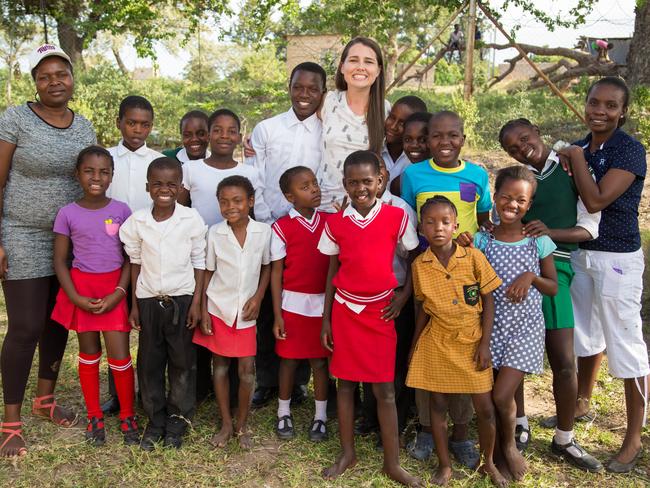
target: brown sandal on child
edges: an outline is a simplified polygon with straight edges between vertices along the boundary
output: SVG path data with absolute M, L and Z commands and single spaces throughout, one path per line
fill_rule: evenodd
M 37 417 L 50 420 L 57 425 L 61 427 L 68 428 L 72 427 L 77 424 L 79 417 L 76 413 L 72 421 L 66 418 L 62 418 L 58 420 L 54 418 L 54 413 L 57 403 L 54 399 L 54 394 L 34 398 L 32 408 L 32 414 Z M 44 414 L 40 411 L 44 409 L 49 409 L 49 414 Z M 43 403 L 47 400 L 51 400 L 49 403 Z
M 2 452 L 7 444 L 12 438 L 17 437 L 21 439 L 24 443 L 24 439 L 22 435 L 22 422 L 0 422 L 0 433 L 7 434 L 7 436 L 0 446 L 0 452 Z M 25 446 L 18 448 L 16 456 L 22 457 L 27 454 L 27 449 Z

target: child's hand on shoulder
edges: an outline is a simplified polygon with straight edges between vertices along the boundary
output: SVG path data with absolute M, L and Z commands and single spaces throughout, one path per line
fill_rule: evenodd
M 321 337 L 321 343 L 324 348 L 333 353 L 334 343 L 333 345 L 332 334 L 331 323 L 329 319 L 323 318 L 322 324 Z
M 490 366 L 491 362 L 491 354 L 489 346 L 489 342 L 480 341 L 475 353 L 474 358 L 477 365 L 478 370 L 482 371 L 486 369 Z
M 402 287 L 396 289 L 391 299 L 390 304 L 386 307 L 382 309 L 382 318 L 386 321 L 393 320 L 399 316 L 409 297 Z
M 286 334 L 285 330 L 284 321 L 282 317 L 278 317 L 276 316 L 274 320 L 273 331 L 276 340 L 285 340 L 286 338 Z
M 242 311 L 242 319 L 248 321 L 257 319 L 259 314 L 261 302 L 256 296 L 252 296 L 244 305 Z
M 532 272 L 524 272 L 515 279 L 508 288 L 505 293 L 506 297 L 515 303 L 519 303 L 526 299 L 529 290 L 536 276 L 536 274 Z
M 540 220 L 533 220 L 524 225 L 523 232 L 526 237 L 531 237 L 536 238 L 549 235 L 549 230 L 547 226 Z
M 465 232 L 460 233 L 455 240 L 457 244 L 458 245 L 462 247 L 474 247 L 473 240 L 473 236 L 467 231 L 463 231 Z

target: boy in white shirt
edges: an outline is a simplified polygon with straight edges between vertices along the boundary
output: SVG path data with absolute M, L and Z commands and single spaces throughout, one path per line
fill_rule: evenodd
M 147 180 L 146 175 L 149 164 L 156 159 L 164 156 L 160 153 L 147 147 L 146 140 L 153 129 L 154 111 L 150 102 L 144 97 L 132 95 L 123 99 L 120 105 L 116 124 L 122 135 L 122 139 L 118 145 L 108 149 L 114 160 L 114 174 L 112 182 L 107 192 L 108 197 L 125 202 L 133 212 L 151 206 L 152 201 L 145 187 Z
M 199 324 L 201 317 L 201 286 L 205 264 L 207 227 L 196 210 L 177 204 L 176 199 L 181 186 L 182 172 L 180 162 L 166 157 L 155 159 L 148 167 L 146 187 L 153 202 L 153 207 L 138 210 L 129 217 L 120 229 L 120 237 L 131 262 L 131 286 L 133 301 L 129 319 L 133 328 L 140 331 L 137 369 L 143 408 L 149 420 L 139 447 L 150 452 L 156 443 L 164 439 L 164 446 L 180 448 L 185 430 L 195 411 L 196 353 L 192 342 L 193 328 Z M 165 369 L 168 373 L 169 395 L 166 395 Z
M 264 180 L 264 198 L 271 211 L 270 224 L 287 215 L 292 207 L 281 190 L 279 184 L 280 176 L 289 169 L 299 166 L 306 166 L 318 175 L 321 161 L 321 140 L 322 124 L 316 113 L 326 91 L 326 71 L 319 65 L 312 62 L 305 62 L 297 65 L 290 74 L 288 90 L 291 101 L 291 107 L 288 111 L 262 121 L 253 130 L 250 142 L 253 150 L 252 156 L 246 158 L 246 164 L 258 169 Z M 275 341 L 272 331 L 274 320 L 270 291 L 263 302 L 258 325 L 258 353 L 256 358 L 257 388 L 253 400 L 253 408 L 261 407 L 270 401 L 278 387 L 278 374 L 280 361 L 274 349 Z M 294 404 L 300 403 L 304 398 L 305 386 L 309 380 L 310 372 L 307 362 L 302 362 L 298 368 L 295 381 L 297 386 L 294 391 Z

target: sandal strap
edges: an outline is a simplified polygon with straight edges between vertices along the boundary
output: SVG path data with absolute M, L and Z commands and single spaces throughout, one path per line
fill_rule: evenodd
M 24 439 L 22 435 L 22 429 L 10 429 L 3 427 L 6 425 L 18 424 L 22 425 L 22 422 L 10 422 L 8 423 L 0 423 L 1 427 L 0 428 L 0 432 L 8 434 L 4 441 L 0 445 L 0 450 L 2 450 L 10 440 L 14 437 L 19 437 L 24 443 Z M 26 452 L 26 448 L 23 447 L 18 450 L 21 452 Z
M 0 427 L 20 427 L 24 424 L 20 421 L 16 421 L 18 422 L 0 422 Z
M 56 408 L 57 404 L 53 394 L 37 397 L 33 398 L 33 403 L 32 410 L 39 410 L 49 408 L 50 410 L 50 418 L 53 418 L 54 410 Z M 52 399 L 52 401 L 44 404 L 43 401 Z

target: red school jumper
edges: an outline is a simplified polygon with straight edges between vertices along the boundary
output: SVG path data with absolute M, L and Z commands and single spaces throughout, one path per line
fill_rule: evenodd
M 286 251 L 282 281 L 283 290 L 308 294 L 324 294 L 325 290 L 330 257 L 318 251 L 317 246 L 327 219 L 330 214 L 316 211 L 311 223 L 301 216 L 293 217 L 287 215 L 277 220 L 272 226 L 273 231 L 285 243 Z M 329 356 L 330 352 L 321 345 L 322 311 L 320 316 L 308 316 L 282 309 L 282 315 L 285 326 L 286 340 L 276 340 L 275 347 L 276 352 L 281 358 L 294 359 L 323 358 Z
M 397 339 L 394 322 L 382 320 L 382 309 L 389 305 L 394 289 L 398 284 L 393 271 L 393 260 L 398 242 L 407 230 L 408 218 L 403 209 L 379 203 L 383 206 L 374 216 L 366 220 L 357 220 L 354 216 L 344 217 L 341 211 L 329 218 L 325 228 L 328 237 L 338 245 L 340 266 L 333 280 L 336 291 L 332 311 L 332 336 L 334 347 L 330 369 L 331 375 L 344 380 L 375 383 L 394 382 L 394 377 Z M 365 306 L 358 314 L 340 300 Z

